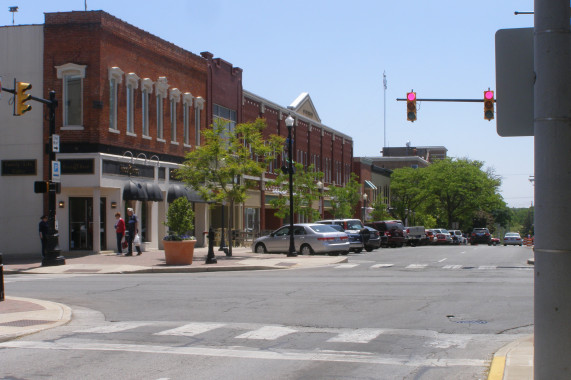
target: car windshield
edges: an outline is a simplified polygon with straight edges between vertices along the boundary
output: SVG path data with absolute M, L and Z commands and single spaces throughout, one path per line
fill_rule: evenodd
M 344 230 L 342 226 L 335 224 L 331 224 L 333 225 L 328 225 L 328 227 L 330 227 L 337 231 L 342 232 L 344 232 Z
M 362 229 L 363 227 L 362 223 L 358 220 L 352 220 L 347 222 L 347 229 L 351 230 Z
M 331 226 L 330 225 L 317 224 L 313 225 L 312 225 L 308 227 L 316 232 L 322 233 L 339 232 Z

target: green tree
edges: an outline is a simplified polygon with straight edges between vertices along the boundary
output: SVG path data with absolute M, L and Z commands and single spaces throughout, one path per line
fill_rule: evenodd
M 400 168 L 394 170 L 391 176 L 391 201 L 392 213 L 397 219 L 405 221 L 406 218 L 414 212 L 415 214 L 415 223 L 422 219 L 423 210 L 430 207 L 433 212 L 437 210 L 430 206 L 434 204 L 431 200 L 431 195 L 426 189 L 427 177 L 426 179 L 427 171 L 424 169 Z
M 174 200 L 169 206 L 167 213 L 167 219 L 164 224 L 169 228 L 169 236 L 164 240 L 177 240 L 194 239 L 194 237 L 188 236 L 189 232 L 194 228 L 194 213 L 192 209 L 192 204 L 188 201 L 186 197 L 181 197 Z
M 372 210 L 370 215 L 373 221 L 380 221 L 385 220 L 390 218 L 390 215 L 387 209 L 388 205 L 387 204 L 383 202 L 382 197 L 379 196 L 371 205 Z
M 343 187 L 331 186 L 325 195 L 330 196 L 332 212 L 334 218 L 351 218 L 355 215 L 356 207 L 361 197 L 361 186 L 358 181 L 358 176 L 352 172 L 348 183 Z
M 276 152 L 281 151 L 285 140 L 281 137 L 273 135 L 264 141 L 262 133 L 266 126 L 264 119 L 258 119 L 254 122 L 238 124 L 233 131 L 229 131 L 228 124 L 217 120 L 211 127 L 202 131 L 204 143 L 187 154 L 184 163 L 177 172 L 177 176 L 191 187 L 200 193 L 204 200 L 222 203 L 224 200 L 230 204 L 230 228 L 232 228 L 234 205 L 244 202 L 248 185 L 243 176 L 261 177 L 269 162 L 276 158 Z
M 314 166 L 310 165 L 306 170 L 301 163 L 294 163 L 295 168 L 295 172 L 292 177 L 294 215 L 297 215 L 311 222 L 320 218 L 318 210 L 314 209 L 312 205 L 320 196 L 317 184 L 323 177 L 323 173 L 314 171 Z M 270 203 L 275 210 L 276 208 L 275 216 L 284 219 L 289 218 L 290 209 L 289 206 L 289 174 L 280 172 L 275 180 L 269 182 L 267 186 L 273 186 L 277 191 L 279 196 L 271 200 Z

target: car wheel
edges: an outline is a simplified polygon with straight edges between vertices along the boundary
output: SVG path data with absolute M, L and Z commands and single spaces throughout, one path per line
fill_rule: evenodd
M 260 243 L 256 245 L 255 250 L 256 253 L 267 253 L 267 251 L 265 245 L 262 243 Z
M 349 253 L 349 251 L 345 251 L 341 252 L 341 255 L 348 255 Z
M 357 249 L 355 249 L 354 252 L 357 253 L 361 253 L 363 249 L 361 248 Z
M 314 253 L 314 252 L 310 246 L 306 244 L 304 244 L 300 249 L 300 253 L 303 255 L 313 255 Z
M 372 252 L 373 250 L 373 248 L 371 247 L 367 247 L 364 249 L 368 252 Z

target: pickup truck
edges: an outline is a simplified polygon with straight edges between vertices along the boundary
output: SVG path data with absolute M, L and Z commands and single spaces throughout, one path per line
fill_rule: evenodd
M 428 238 L 426 235 L 424 226 L 410 226 L 404 228 L 406 232 L 407 238 L 406 244 L 412 246 L 423 245 L 428 244 Z

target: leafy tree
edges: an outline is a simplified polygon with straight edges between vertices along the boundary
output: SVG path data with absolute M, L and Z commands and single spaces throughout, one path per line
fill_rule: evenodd
M 520 230 L 520 234 L 525 237 L 528 235 L 533 236 L 534 236 L 534 208 L 532 205 L 527 211 L 527 213 L 525 219 L 524 218 L 522 229 Z
M 318 210 L 313 209 L 312 205 L 314 201 L 318 200 L 320 195 L 317 186 L 317 182 L 323 179 L 323 173 L 314 171 L 314 166 L 310 165 L 306 170 L 301 163 L 295 163 L 295 172 L 292 176 L 293 183 L 292 185 L 294 192 L 293 197 L 294 215 L 302 216 L 309 221 L 318 220 L 320 217 Z M 287 174 L 280 172 L 275 180 L 268 183 L 268 185 L 277 188 L 280 195 L 270 201 L 271 206 L 276 209 L 275 216 L 284 219 L 289 217 L 290 210 L 289 203 L 289 173 Z
M 352 172 L 349 181 L 344 187 L 331 186 L 326 194 L 331 198 L 331 203 L 332 213 L 334 218 L 349 218 L 353 217 L 357 205 L 361 197 L 361 186 L 358 181 L 358 176 Z
M 282 137 L 271 135 L 268 140 L 264 140 L 262 132 L 266 125 L 264 119 L 258 119 L 254 122 L 238 124 L 233 131 L 229 131 L 227 123 L 217 121 L 209 128 L 203 130 L 202 134 L 204 143 L 187 154 L 184 163 L 177 172 L 177 176 L 198 192 L 207 201 L 221 202 L 226 201 L 230 203 L 230 227 L 232 229 L 234 205 L 243 202 L 246 198 L 247 182 L 243 180 L 244 176 L 251 176 L 260 177 L 265 170 L 268 163 L 276 157 L 276 153 L 282 149 L 284 141 Z M 229 247 L 231 253 L 231 243 Z
M 426 184 L 427 180 L 426 176 L 427 172 L 423 169 L 404 168 L 400 168 L 394 170 L 391 176 L 391 198 L 392 214 L 398 219 L 404 221 L 411 212 L 418 213 L 419 217 L 417 220 L 421 219 L 423 209 L 428 207 L 432 204 L 431 199 L 431 194 L 426 191 Z M 433 207 L 431 210 L 436 211 Z
M 179 197 L 170 204 L 167 213 L 167 219 L 164 224 L 169 228 L 169 236 L 164 240 L 174 240 L 176 241 L 190 239 L 194 239 L 194 236 L 188 236 L 189 232 L 194 228 L 194 212 L 191 204 L 186 197 Z
M 387 210 L 388 206 L 387 204 L 383 202 L 382 197 L 377 197 L 377 198 L 371 205 L 372 210 L 370 215 L 371 217 L 374 221 L 378 221 L 385 220 L 390 218 L 390 214 Z

